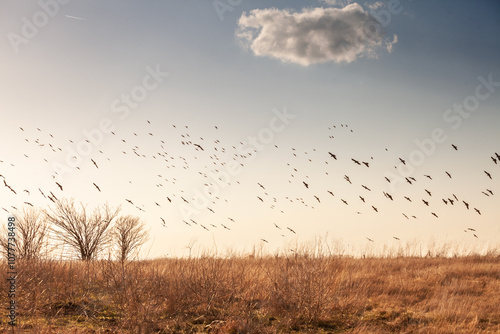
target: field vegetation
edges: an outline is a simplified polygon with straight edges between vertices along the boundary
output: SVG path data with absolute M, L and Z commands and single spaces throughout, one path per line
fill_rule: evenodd
M 45 259 L 25 259 L 18 262 L 19 271 L 17 285 L 18 325 L 15 332 L 39 333 L 317 333 L 500 333 L 500 307 L 498 301 L 500 286 L 500 256 L 495 251 L 485 255 L 471 255 L 456 257 L 429 256 L 423 257 L 400 256 L 355 258 L 343 256 L 328 256 L 299 252 L 288 256 L 233 256 L 219 257 L 207 254 L 189 258 L 170 258 L 151 260 L 122 261 L 118 260 L 66 261 Z M 7 322 L 7 312 L 3 306 L 0 329 L 3 333 L 11 329 Z M 7 296 L 7 284 L 1 284 L 0 295 Z

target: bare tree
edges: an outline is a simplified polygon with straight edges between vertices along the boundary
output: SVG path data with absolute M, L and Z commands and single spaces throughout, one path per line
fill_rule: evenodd
M 136 256 L 140 250 L 140 249 L 148 239 L 149 232 L 145 228 L 145 224 L 138 217 L 127 215 L 118 218 L 114 228 L 113 234 L 117 248 L 118 257 L 122 263 L 123 262 L 132 256 Z
M 14 215 L 16 219 L 15 227 L 16 239 L 16 256 L 21 259 L 30 259 L 39 258 L 46 248 L 48 239 L 49 225 L 46 220 L 40 209 L 31 207 L 25 207 L 22 211 L 18 211 Z M 7 254 L 8 243 L 7 240 L 7 230 L 5 226 L 3 226 L 0 233 L 0 246 L 3 254 Z
M 96 207 L 91 213 L 83 203 L 80 203 L 80 208 L 76 207 L 73 199 L 69 200 L 64 199 L 56 202 L 54 208 L 46 212 L 47 219 L 53 224 L 53 230 L 57 238 L 65 244 L 69 246 L 72 251 L 77 254 L 81 260 L 94 260 L 104 248 L 109 245 L 111 238 L 111 224 L 118 214 L 121 208 L 114 209 L 110 208 L 108 204 Z

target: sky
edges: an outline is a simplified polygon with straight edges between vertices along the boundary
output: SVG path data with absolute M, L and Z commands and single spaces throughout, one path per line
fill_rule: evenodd
M 185 256 L 189 245 L 218 252 L 247 252 L 257 249 L 270 253 L 297 251 L 297 245 L 327 239 L 344 253 L 358 255 L 370 249 L 395 248 L 409 244 L 450 243 L 465 249 L 483 249 L 500 241 L 500 210 L 498 203 L 500 164 L 494 153 L 500 154 L 500 5 L 495 1 L 344 1 L 336 0 L 292 1 L 226 0 L 204 1 L 24 1 L 0 0 L 0 121 L 0 173 L 7 186 L 0 187 L 1 220 L 29 203 L 47 210 L 54 205 L 46 196 L 51 192 L 58 198 L 71 198 L 92 208 L 106 202 L 144 220 L 152 238 L 147 246 L 147 257 Z

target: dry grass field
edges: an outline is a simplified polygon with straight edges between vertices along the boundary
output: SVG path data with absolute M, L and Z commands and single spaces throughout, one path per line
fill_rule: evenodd
M 496 254 L 450 258 L 434 257 L 351 258 L 302 255 L 285 257 L 248 257 L 238 256 L 221 259 L 210 255 L 187 259 L 165 259 L 129 262 L 122 266 L 119 262 L 105 261 L 65 261 L 44 260 L 18 261 L 19 273 L 17 283 L 18 323 L 15 333 L 325 333 L 500 333 L 500 307 L 498 301 L 500 286 L 500 256 Z M 6 309 L 2 307 L 0 330 L 6 332 L 13 329 L 7 324 Z M 6 284 L 1 284 L 1 296 L 7 296 Z

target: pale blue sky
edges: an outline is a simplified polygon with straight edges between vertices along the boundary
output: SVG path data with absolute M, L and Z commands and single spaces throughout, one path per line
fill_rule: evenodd
M 56 14 L 16 51 L 11 42 L 13 34 L 23 36 L 23 26 L 42 10 L 37 2 L 0 0 L 0 51 L 1 161 L 0 172 L 14 187 L 33 190 L 31 195 L 14 196 L 6 187 L 0 190 L 1 207 L 21 206 L 24 200 L 45 207 L 51 203 L 33 192 L 39 188 L 54 189 L 52 163 L 64 161 L 70 143 L 85 140 L 82 131 L 94 129 L 104 117 L 112 120 L 117 136 L 107 135 L 80 167 L 65 174 L 66 195 L 91 204 L 107 200 L 145 219 L 154 232 L 153 256 L 182 251 L 192 237 L 205 245 L 243 245 L 248 248 L 268 238 L 270 251 L 282 246 L 283 242 L 304 241 L 326 233 L 347 243 L 363 245 L 369 235 L 381 243 L 392 243 L 393 233 L 405 240 L 435 238 L 472 241 L 462 228 L 470 223 L 483 228 L 480 242 L 499 240 L 497 195 L 488 197 L 480 192 L 486 188 L 499 191 L 500 165 L 494 165 L 489 156 L 500 151 L 500 88 L 489 96 L 456 131 L 443 118 L 445 110 L 473 95 L 481 77 L 500 81 L 500 5 L 495 1 L 401 1 L 402 12 L 391 16 L 380 38 L 387 43 L 397 34 L 391 53 L 385 47 L 375 47 L 377 58 L 360 57 L 349 63 L 328 62 L 304 66 L 268 56 L 262 57 L 240 47 L 237 38 L 238 20 L 255 9 L 299 13 L 305 8 L 330 7 L 323 1 L 243 1 L 220 19 L 211 1 L 72 1 L 59 7 Z M 208 152 L 200 152 L 178 144 L 183 127 L 193 137 L 220 141 L 227 151 L 269 125 L 274 109 L 284 109 L 297 116 L 219 195 L 229 201 L 213 214 L 201 213 L 198 220 L 219 226 L 208 231 L 184 224 L 177 208 L 206 181 L 198 174 L 214 161 Z M 420 182 L 425 171 L 440 176 L 445 169 L 462 176 L 449 180 L 437 176 L 434 184 L 425 185 L 438 191 L 454 187 L 484 211 L 481 216 L 446 206 L 435 199 L 441 228 L 432 234 L 428 229 L 436 223 L 431 219 L 408 225 L 400 211 L 426 212 L 427 208 L 403 202 L 392 203 L 379 194 L 389 190 L 382 175 L 394 169 L 399 157 L 407 158 L 417 147 L 414 141 L 428 138 L 434 128 L 443 128 L 448 138 L 413 174 Z M 124 120 L 112 111 L 112 102 L 141 83 L 149 68 L 157 67 L 170 74 Z M 269 184 L 269 196 L 283 199 L 288 195 L 306 198 L 309 205 L 315 190 L 322 201 L 314 210 L 294 202 L 279 216 L 271 210 L 262 208 L 257 182 Z M 359 192 L 342 179 L 346 172 L 377 189 L 372 202 L 387 209 L 379 214 L 355 201 Z M 167 169 L 160 161 L 130 158 L 133 145 L 153 154 L 168 137 L 173 146 L 164 148 L 175 158 L 176 168 Z M 342 158 L 338 166 L 326 176 L 327 151 L 336 151 Z M 369 15 L 387 10 L 387 1 L 376 7 L 373 2 L 359 2 L 360 8 Z M 341 132 L 330 142 L 328 126 L 348 123 L 355 133 Z M 308 191 L 301 183 L 304 179 L 332 189 L 336 196 L 329 203 L 325 188 Z M 153 204 L 145 213 L 126 206 L 124 198 L 134 197 L 146 206 Z M 367 159 L 374 157 L 371 169 L 359 169 L 349 158 Z M 398 199 L 408 192 L 421 197 L 417 188 L 403 185 L 394 191 Z M 300 236 L 278 232 L 271 222 L 301 231 Z M 40 150 L 34 139 L 63 148 L 57 152 Z M 230 231 L 220 228 L 233 216 L 240 216 L 240 223 Z M 291 157 L 291 147 L 317 155 L 310 164 L 307 155 Z M 167 181 L 159 188 L 153 176 L 177 177 L 176 185 Z M 299 169 L 294 183 L 288 183 L 290 172 L 287 162 Z M 91 181 L 96 178 L 106 191 L 96 194 Z M 104 165 L 98 170 L 91 169 L 90 157 Z M 191 168 L 182 170 L 178 157 L 185 158 Z M 483 170 L 488 170 L 498 177 L 485 181 Z M 167 218 L 167 229 L 159 224 L 159 216 Z M 177 197 L 168 207 L 165 196 Z M 451 149 L 451 142 L 460 146 L 457 152 Z M 218 161 L 231 161 L 230 153 Z M 340 198 L 351 198 L 347 207 Z M 343 36 L 336 30 L 328 36 Z M 277 54 L 277 48 L 266 51 Z

